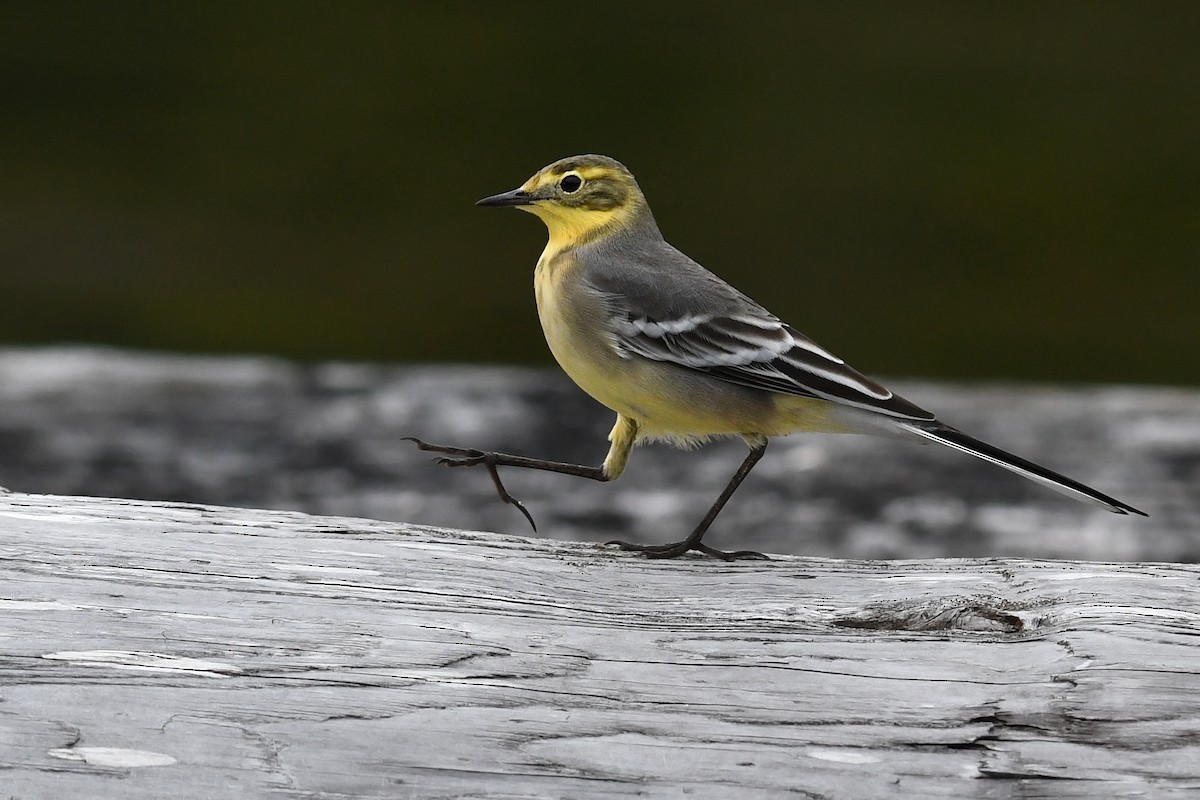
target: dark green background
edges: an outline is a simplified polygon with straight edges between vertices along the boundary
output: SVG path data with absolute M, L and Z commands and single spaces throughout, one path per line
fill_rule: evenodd
M 303 358 L 549 362 L 533 308 L 531 269 L 545 238 L 540 222 L 519 212 L 475 209 L 476 198 L 513 187 L 550 160 L 590 150 L 616 156 L 635 171 L 669 240 L 865 371 L 887 375 L 1200 383 L 1200 3 L 573 4 L 181 3 L 5 3 L 0 24 L 0 343 L 79 341 L 198 351 L 268 352 Z

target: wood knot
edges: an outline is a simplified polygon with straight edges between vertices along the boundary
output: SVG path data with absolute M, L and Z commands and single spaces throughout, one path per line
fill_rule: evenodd
M 956 630 L 1013 633 L 1026 632 L 1026 622 L 1013 611 L 1020 610 L 1017 604 L 998 598 L 941 597 L 933 599 L 910 600 L 871 604 L 859 610 L 839 615 L 832 623 L 839 627 L 883 631 L 922 632 Z

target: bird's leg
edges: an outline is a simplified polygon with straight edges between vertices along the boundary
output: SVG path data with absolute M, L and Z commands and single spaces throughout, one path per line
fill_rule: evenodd
M 550 471 L 603 482 L 615 480 L 624 469 L 638 433 L 638 423 L 631 418 L 618 414 L 615 424 L 609 435 L 610 449 L 602 465 L 597 467 L 556 462 L 481 450 L 429 444 L 413 437 L 404 437 L 405 440 L 412 441 L 423 451 L 442 453 L 447 457 L 437 459 L 438 463 L 450 467 L 475 466 L 481 464 L 485 466 L 502 501 L 515 506 L 526 517 L 536 533 L 536 525 L 531 515 L 522 503 L 507 492 L 499 477 L 498 467 L 508 466 Z
M 681 541 L 660 545 L 647 545 L 617 541 L 611 541 L 606 544 L 617 544 L 621 549 L 639 552 L 650 558 L 675 558 L 691 550 L 695 550 L 728 561 L 740 559 L 766 559 L 765 555 L 752 551 L 722 551 L 701 543 L 702 538 L 723 507 L 765 452 L 767 440 L 763 438 L 754 442 L 750 452 L 705 516 L 687 538 Z
M 448 467 L 468 467 L 484 464 L 502 501 L 516 507 L 526 518 L 536 532 L 536 525 L 530 513 L 525 506 L 505 489 L 499 477 L 498 467 L 519 467 L 554 472 L 601 481 L 611 480 L 610 476 L 606 474 L 604 468 L 550 461 L 475 449 L 430 444 L 413 437 L 402 437 L 406 440 L 414 442 L 420 450 L 446 454 L 436 462 Z

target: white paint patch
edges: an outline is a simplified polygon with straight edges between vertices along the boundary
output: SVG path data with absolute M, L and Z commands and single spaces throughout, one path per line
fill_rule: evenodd
M 810 748 L 804 753 L 808 756 L 816 759 L 847 764 L 859 764 L 878 763 L 881 759 L 875 756 L 855 750 L 840 750 L 820 748 Z
M 65 651 L 43 654 L 44 659 L 59 660 L 88 665 L 108 666 L 120 669 L 169 673 L 183 673 L 195 675 L 219 675 L 240 674 L 242 670 L 234 666 L 217 662 L 145 652 L 111 651 L 100 650 L 96 651 Z
M 28 513 L 8 510 L 0 511 L 0 516 L 12 519 L 37 521 L 45 523 L 50 518 L 55 524 L 76 523 L 94 523 L 98 521 L 96 517 L 76 514 L 60 513 L 47 514 L 43 513 Z
M 50 600 L 36 600 L 0 599 L 0 611 L 29 611 L 78 610 L 101 611 L 107 613 L 126 613 L 139 612 L 168 614 L 173 617 L 196 619 L 221 619 L 217 616 L 173 611 L 159 612 L 151 612 L 145 609 L 114 606 L 101 606 L 73 604 Z
M 0 610 L 23 611 L 66 610 L 79 610 L 85 608 L 95 608 L 63 603 L 58 601 L 23 600 L 13 599 L 0 599 Z
M 323 549 L 317 548 L 314 552 L 337 555 L 345 555 L 357 558 L 376 558 L 378 559 L 391 557 L 387 554 L 337 549 Z
M 1111 605 L 1098 605 L 1080 605 L 1064 609 L 1060 614 L 1078 617 L 1085 616 L 1092 616 L 1097 618 L 1122 616 L 1143 617 L 1178 620 L 1191 622 L 1200 621 L 1200 614 L 1180 609 L 1167 609 L 1147 607 Z
M 924 573 L 912 575 L 899 575 L 881 576 L 873 579 L 879 581 L 899 582 L 904 583 L 935 582 L 979 582 L 980 575 L 968 572 L 960 573 Z
M 403 541 L 388 543 L 384 545 L 390 548 L 411 549 L 433 552 L 449 552 L 456 551 L 454 555 L 472 559 L 470 552 L 461 547 L 464 541 L 469 543 L 472 539 L 460 539 L 459 543 L 431 541 L 424 542 L 416 541 Z M 480 556 L 475 560 L 486 560 L 486 557 Z M 474 534 L 474 531 L 465 531 L 469 534 Z M 498 537 L 503 541 L 506 537 Z
M 318 574 L 365 574 L 376 575 L 380 574 L 377 570 L 373 570 L 354 567 L 338 567 L 317 565 L 274 563 L 270 565 L 273 569 L 283 571 L 302 572 Z
M 141 750 L 106 747 L 75 747 L 50 749 L 47 753 L 50 757 L 66 760 L 82 762 L 94 766 L 129 768 L 166 766 L 178 763 L 175 758 L 166 754 Z
M 1064 581 L 1067 580 L 1084 580 L 1102 578 L 1119 578 L 1128 579 L 1131 575 L 1114 572 L 1105 572 L 1101 573 L 1091 572 L 1074 572 L 1052 573 L 1042 573 L 1040 572 L 1036 574 L 1039 579 Z

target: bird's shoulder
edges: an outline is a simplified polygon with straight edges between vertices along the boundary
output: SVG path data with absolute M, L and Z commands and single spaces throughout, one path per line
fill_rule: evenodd
M 602 243 L 598 246 L 581 249 L 574 255 L 584 268 L 583 279 L 599 293 L 623 300 L 628 311 L 640 318 L 656 321 L 693 317 L 702 314 L 716 317 L 742 315 L 773 317 L 766 309 L 660 237 L 656 239 Z

